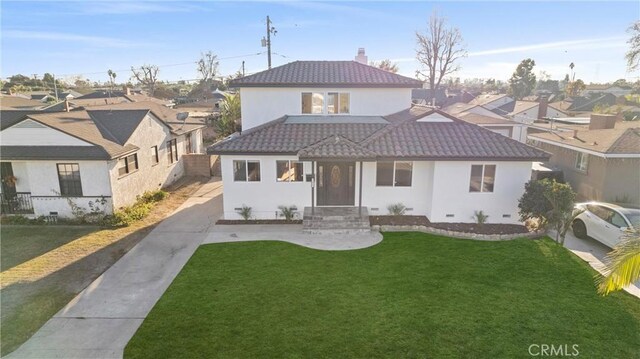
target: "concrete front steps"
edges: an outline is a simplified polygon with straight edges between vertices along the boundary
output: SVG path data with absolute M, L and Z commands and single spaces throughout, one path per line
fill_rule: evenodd
M 303 233 L 312 234 L 340 234 L 363 233 L 367 233 L 371 231 L 367 208 L 363 206 L 360 215 L 358 207 L 315 207 L 313 215 L 311 207 L 305 207 L 303 219 Z

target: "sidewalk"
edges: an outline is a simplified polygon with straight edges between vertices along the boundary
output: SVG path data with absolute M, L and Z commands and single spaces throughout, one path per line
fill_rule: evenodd
M 126 345 L 146 316 L 206 236 L 208 232 L 222 212 L 222 182 L 212 180 L 204 185 L 135 247 L 99 277 L 51 319 L 22 346 L 6 357 L 11 358 L 121 358 Z

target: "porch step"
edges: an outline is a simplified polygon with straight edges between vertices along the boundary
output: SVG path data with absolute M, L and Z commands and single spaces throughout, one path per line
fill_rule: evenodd
M 370 226 L 367 208 L 363 207 L 360 214 L 358 207 L 315 207 L 313 215 L 310 207 L 306 207 L 304 211 L 303 222 L 303 233 L 322 234 L 363 233 L 370 231 Z

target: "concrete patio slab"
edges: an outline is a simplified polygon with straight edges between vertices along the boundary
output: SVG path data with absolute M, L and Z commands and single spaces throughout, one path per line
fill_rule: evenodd
M 247 241 L 280 241 L 287 242 L 306 247 L 321 250 L 352 250 L 365 248 L 373 246 L 382 241 L 382 235 L 378 232 L 373 231 L 364 233 L 359 232 L 348 234 L 310 234 L 302 233 L 302 225 L 220 225 L 213 228 L 207 235 L 202 244 L 213 243 L 238 242 Z

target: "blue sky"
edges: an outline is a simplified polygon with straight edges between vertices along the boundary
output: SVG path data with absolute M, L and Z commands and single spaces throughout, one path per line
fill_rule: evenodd
M 370 60 L 391 59 L 399 64 L 401 73 L 413 77 L 419 64 L 415 61 L 415 31 L 423 31 L 433 8 L 461 31 L 469 56 L 461 61 L 462 70 L 456 75 L 464 79 L 473 77 L 507 79 L 521 60 L 530 57 L 536 61 L 536 73 L 543 70 L 559 80 L 568 72 L 568 63 L 575 62 L 576 77 L 588 82 L 604 82 L 624 78 L 635 80 L 639 74 L 626 72 L 624 54 L 627 49 L 627 27 L 640 17 L 640 1 L 619 2 L 509 2 L 461 2 L 314 2 L 270 1 L 254 2 L 84 1 L 44 2 L 3 0 L 1 4 L 1 28 L 2 48 L 0 76 L 4 78 L 17 73 L 41 75 L 45 72 L 54 72 L 59 78 L 81 75 L 92 80 L 107 81 L 107 69 L 116 69 L 118 81 L 130 77 L 129 67 L 146 63 L 161 65 L 159 79 L 172 81 L 196 79 L 195 63 L 201 52 L 211 50 L 221 58 L 219 70 L 223 76 L 239 70 L 243 59 L 248 74 L 266 69 L 266 56 L 260 42 L 265 32 L 265 16 L 269 14 L 278 33 L 272 40 L 274 66 L 297 60 L 352 60 L 359 47 L 364 47 Z

